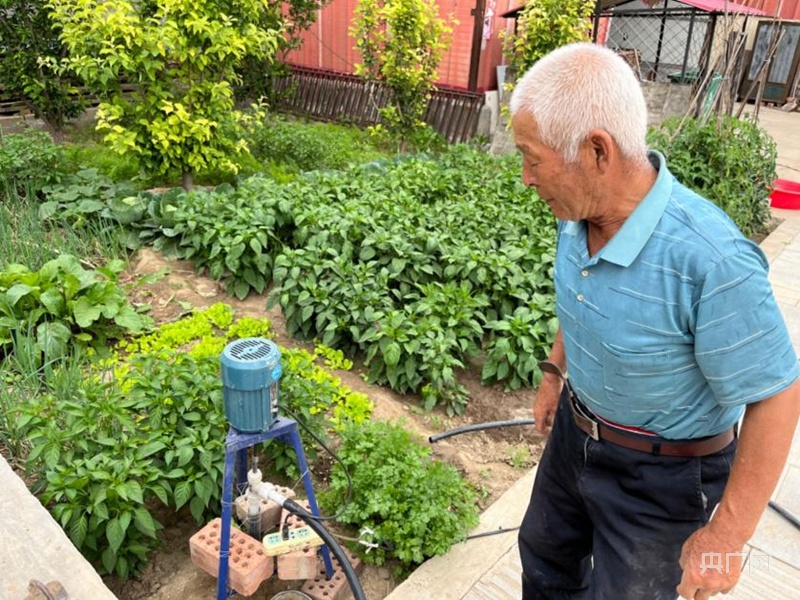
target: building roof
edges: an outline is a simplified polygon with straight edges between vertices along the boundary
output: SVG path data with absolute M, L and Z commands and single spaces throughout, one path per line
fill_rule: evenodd
M 727 12 L 737 14 L 760 15 L 767 15 L 763 10 L 758 9 L 726 0 L 669 0 L 670 4 L 678 3 L 694 7 L 705 12 L 712 13 L 722 13 Z M 600 10 L 606 10 L 624 4 L 632 4 L 635 0 L 601 0 L 600 5 Z M 524 4 L 501 14 L 501 17 L 508 18 L 516 18 L 525 6 Z M 646 6 L 644 1 L 640 0 L 642 7 Z

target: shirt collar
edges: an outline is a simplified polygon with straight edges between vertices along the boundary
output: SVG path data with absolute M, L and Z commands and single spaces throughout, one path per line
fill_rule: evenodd
M 634 261 L 650 238 L 665 210 L 672 191 L 673 177 L 666 166 L 665 158 L 660 152 L 650 151 L 647 156 L 658 172 L 656 180 L 650 190 L 626 220 L 620 229 L 602 249 L 596 257 L 623 267 L 627 267 Z M 586 224 L 582 222 L 566 222 L 564 226 L 564 232 L 575 236 Z

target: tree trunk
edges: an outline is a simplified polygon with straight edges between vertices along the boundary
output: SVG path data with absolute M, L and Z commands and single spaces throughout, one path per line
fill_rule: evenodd
M 193 186 L 193 173 L 186 171 L 182 175 L 182 186 L 186 191 L 190 191 Z

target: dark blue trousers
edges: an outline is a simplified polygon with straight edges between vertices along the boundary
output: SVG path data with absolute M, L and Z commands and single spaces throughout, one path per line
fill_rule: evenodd
M 530 502 L 519 533 L 519 547 L 523 569 L 523 600 L 675 600 L 681 576 L 679 561 L 681 547 L 690 534 L 708 522 L 711 512 L 721 498 L 729 473 L 737 441 L 711 456 L 687 458 L 657 456 L 592 439 L 573 423 L 565 393 L 561 398 L 553 429 L 539 465 Z

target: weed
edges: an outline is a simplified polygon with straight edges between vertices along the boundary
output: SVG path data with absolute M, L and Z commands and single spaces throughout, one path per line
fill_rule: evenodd
M 515 469 L 520 470 L 526 468 L 531 464 L 532 458 L 530 450 L 527 445 L 519 445 L 512 448 L 509 453 L 509 464 Z

